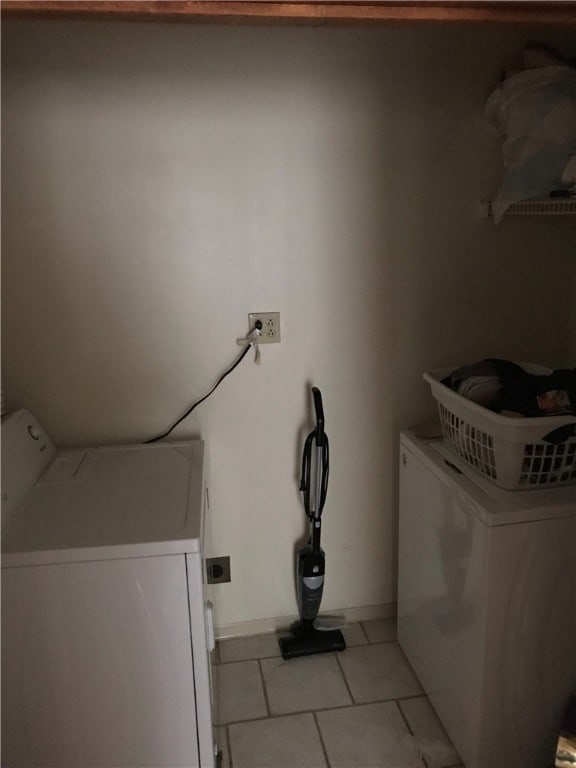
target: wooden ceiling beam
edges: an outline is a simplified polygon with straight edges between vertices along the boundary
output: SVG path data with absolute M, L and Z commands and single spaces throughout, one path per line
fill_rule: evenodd
M 280 2 L 243 0 L 232 2 L 225 0 L 207 2 L 190 0 L 126 0 L 120 1 L 94 0 L 4 0 L 1 5 L 3 17 L 20 16 L 126 19 L 173 20 L 219 23 L 282 23 L 305 24 L 378 24 L 410 22 L 447 23 L 463 22 L 476 23 L 484 22 L 576 25 L 576 2 L 550 0 L 521 2 L 365 2 L 361 0 L 350 2 Z

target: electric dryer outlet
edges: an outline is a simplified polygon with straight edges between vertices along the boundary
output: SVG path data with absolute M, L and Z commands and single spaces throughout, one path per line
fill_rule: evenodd
M 258 343 L 262 344 L 267 343 L 278 343 L 281 341 L 280 330 L 280 312 L 261 312 L 259 313 L 249 313 L 248 317 L 249 321 L 249 332 L 254 331 L 258 319 L 262 323 L 261 334 L 259 338 Z
M 209 584 L 227 583 L 231 581 L 230 560 L 230 556 L 207 558 L 206 564 L 207 580 Z

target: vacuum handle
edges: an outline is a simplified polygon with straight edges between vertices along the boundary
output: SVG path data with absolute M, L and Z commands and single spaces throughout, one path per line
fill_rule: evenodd
M 316 440 L 318 444 L 324 434 L 324 416 L 321 393 L 318 387 L 312 387 L 312 391 L 316 416 Z

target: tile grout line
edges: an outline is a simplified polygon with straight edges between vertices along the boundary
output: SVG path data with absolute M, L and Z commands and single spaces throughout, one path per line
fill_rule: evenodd
M 363 636 L 366 641 L 366 644 L 370 645 L 370 639 L 369 641 L 368 635 L 364 627 L 363 622 L 359 622 L 359 627 L 360 625 L 361 631 Z
M 338 657 L 338 653 L 335 654 L 337 664 L 344 682 L 348 693 L 354 706 L 357 703 L 353 695 L 348 682 L 339 658 Z
M 402 709 L 400 705 L 400 701 L 408 701 L 420 698 L 424 698 L 430 703 L 427 696 L 415 696 L 411 697 L 405 697 L 394 700 L 409 731 L 417 741 L 417 737 L 410 724 L 407 716 Z M 443 729 L 447 741 L 458 754 L 458 753 L 450 737 L 444 728 L 440 720 L 439 722 Z M 426 755 L 422 753 L 421 758 L 424 764 L 425 768 L 430 768 Z M 462 764 L 461 762 L 447 766 L 443 766 L 440 768 L 461 768 Z
M 395 698 L 394 700 L 397 701 L 407 701 L 417 699 L 428 699 L 427 695 L 424 693 L 420 693 L 416 694 L 412 694 L 408 696 L 400 696 Z
M 227 748 L 228 748 L 228 756 L 229 768 L 234 768 L 233 763 L 233 758 L 231 746 L 231 740 L 229 726 L 226 724 L 225 728 Z
M 395 703 L 408 730 L 411 735 L 415 737 L 415 735 L 409 722 L 407 717 L 400 706 L 399 702 L 400 700 L 395 699 L 394 702 Z
M 257 662 L 264 695 L 265 701 L 266 706 L 268 714 L 269 719 L 272 715 L 268 694 L 266 686 L 265 679 L 260 659 L 257 659 Z
M 420 695 L 415 696 L 401 697 L 397 699 L 390 698 L 365 701 L 354 701 L 350 704 L 333 705 L 329 706 L 319 707 L 315 709 L 308 709 L 298 710 L 269 715 L 264 717 L 255 717 L 242 720 L 234 720 L 227 723 L 222 723 L 219 725 L 233 725 L 251 722 L 256 722 L 265 719 L 274 719 L 318 712 L 347 709 L 355 707 L 409 700 L 427 697 Z
M 242 663 L 246 661 L 253 661 L 266 660 L 272 658 L 281 658 L 281 655 L 277 655 L 273 656 L 256 656 L 252 657 L 252 656 L 244 658 L 234 660 L 224 661 L 219 661 L 215 666 L 224 666 L 237 663 Z
M 423 764 L 424 768 L 429 768 L 426 758 L 421 749 L 417 738 L 411 726 L 407 717 L 401 707 L 399 701 L 401 700 L 394 700 L 398 711 L 406 726 L 408 731 L 413 738 L 416 746 L 418 750 L 419 756 Z
M 254 656 L 226 661 L 218 660 L 216 664 L 218 666 L 224 666 L 228 664 L 240 663 L 246 661 L 261 660 L 273 658 L 282 658 L 280 653 L 276 655 L 258 656 Z M 386 640 L 382 640 L 371 642 L 368 638 L 363 626 L 362 628 L 366 642 L 366 643 L 357 645 L 347 646 L 347 649 L 366 647 L 377 645 L 392 644 L 390 643 L 398 644 L 397 639 Z
M 316 727 L 321 745 L 324 755 L 326 762 L 327 768 L 331 768 L 331 764 L 328 755 L 317 717 L 316 712 L 313 712 L 312 714 Z
M 230 664 L 241 663 L 247 661 L 275 659 L 282 659 L 281 653 L 273 654 L 262 656 L 251 656 L 223 661 L 221 660 L 216 662 L 215 666 L 225 666 Z M 367 641 L 361 644 L 347 645 L 344 651 L 338 652 L 334 651 L 329 653 L 343 653 L 346 650 L 350 650 L 354 648 L 365 648 L 374 645 L 397 643 L 396 640 L 385 640 L 371 643 Z M 296 661 L 299 659 L 295 658 L 288 661 Z
M 367 701 L 354 701 L 349 704 L 334 705 L 321 707 L 314 709 L 309 709 L 297 710 L 275 714 L 271 714 L 264 717 L 255 717 L 242 720 L 234 720 L 227 723 L 220 723 L 219 726 L 235 725 L 244 723 L 255 722 L 266 719 L 275 719 L 303 714 L 310 714 L 316 712 L 322 712 L 354 708 L 355 707 L 402 701 L 407 701 L 422 698 L 428 698 L 424 695 L 419 694 L 403 697 L 371 700 Z M 451 766 L 447 768 L 459 768 L 457 763 L 455 767 Z

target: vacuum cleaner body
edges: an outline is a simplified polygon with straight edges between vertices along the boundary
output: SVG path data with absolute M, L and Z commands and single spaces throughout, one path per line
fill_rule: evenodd
M 314 552 L 313 547 L 309 544 L 298 551 L 296 571 L 297 577 L 297 597 L 300 616 L 305 620 L 314 621 L 319 611 L 323 591 L 325 568 L 325 556 L 324 551 Z
M 324 431 L 324 418 L 321 394 L 319 389 L 312 387 L 316 417 L 316 428 L 306 439 L 303 455 L 300 489 L 303 493 L 305 510 L 311 526 L 310 541 L 298 551 L 296 561 L 297 598 L 300 620 L 292 629 L 292 635 L 278 640 L 284 659 L 340 650 L 344 650 L 346 646 L 342 632 L 336 629 L 322 630 L 315 627 L 314 623 L 319 611 L 323 592 L 325 573 L 325 554 L 320 545 L 321 527 L 321 517 L 326 497 L 328 476 L 328 438 Z M 313 494 L 311 488 L 313 479 L 315 480 Z M 314 474 L 312 471 L 314 457 Z

